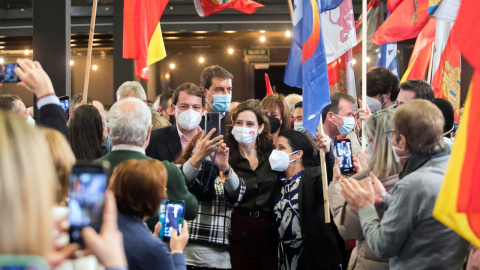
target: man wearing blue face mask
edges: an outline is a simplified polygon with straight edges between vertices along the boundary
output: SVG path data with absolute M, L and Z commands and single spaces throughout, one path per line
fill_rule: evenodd
M 225 69 L 217 65 L 213 65 L 204 69 L 201 75 L 200 82 L 200 86 L 204 93 L 206 101 L 206 112 L 216 112 L 220 113 L 221 121 L 221 133 L 224 134 L 225 130 L 226 115 L 228 114 L 228 110 L 230 106 L 232 97 L 232 83 L 233 75 Z M 204 127 L 204 117 L 201 122 L 200 127 Z
M 330 96 L 331 103 L 324 108 L 322 112 L 323 126 L 323 133 L 329 137 L 323 136 L 317 137 L 317 147 L 323 147 L 325 152 L 327 164 L 327 176 L 330 182 L 332 178 L 333 172 L 333 168 L 335 161 L 335 155 L 334 142 L 339 135 L 345 136 L 354 130 L 355 122 L 353 108 L 354 98 L 347 94 L 336 92 L 332 92 Z

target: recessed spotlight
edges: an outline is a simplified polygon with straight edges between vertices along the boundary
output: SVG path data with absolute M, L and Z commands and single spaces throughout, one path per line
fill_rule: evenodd
M 167 73 L 165 76 L 166 79 L 169 79 L 170 78 L 170 74 Z
M 95 63 L 92 67 L 93 70 L 97 70 L 98 68 L 98 67 Z
M 229 48 L 228 51 L 229 54 L 233 54 L 234 50 L 231 48 Z
M 175 69 L 176 65 L 173 63 L 170 64 L 170 69 Z
M 366 57 L 366 61 L 368 64 L 371 60 L 370 57 Z
M 357 61 L 354 59 L 352 59 L 352 64 L 355 65 Z
M 261 36 L 260 39 L 261 42 L 265 42 L 266 40 L 265 36 Z
M 290 36 L 291 38 L 291 31 L 288 30 L 285 32 L 285 36 L 289 38 Z
M 262 34 L 266 32 L 265 30 L 260 30 L 260 34 L 261 32 Z
M 234 33 L 236 33 L 236 31 L 224 31 L 224 32 L 229 34 Z
M 72 60 L 70 60 L 70 66 L 73 66 L 74 65 L 74 61 Z
M 200 63 L 204 63 L 205 60 L 204 57 L 200 57 L 199 60 Z
M 28 56 L 30 54 L 30 50 L 26 49 L 25 51 L 24 49 L 24 54 Z

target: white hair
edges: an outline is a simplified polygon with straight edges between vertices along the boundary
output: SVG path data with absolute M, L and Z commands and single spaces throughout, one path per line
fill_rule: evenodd
M 131 98 L 126 98 L 116 102 L 109 111 L 109 117 L 108 126 L 110 130 L 109 132 L 111 139 L 113 145 L 126 144 L 139 146 L 143 146 L 147 138 L 148 129 L 152 122 L 152 118 L 151 111 L 145 103 L 136 98 L 130 97 Z
M 134 97 L 139 99 L 143 101 L 147 100 L 146 94 L 144 89 L 140 83 L 135 81 L 127 81 L 122 84 L 118 89 L 116 93 L 117 97 L 117 101 L 118 100 L 129 97 Z
M 301 95 L 295 94 L 290 94 L 286 96 L 285 99 L 290 109 L 291 113 L 292 117 L 293 115 L 293 113 L 295 104 L 301 101 L 303 101 L 303 97 Z

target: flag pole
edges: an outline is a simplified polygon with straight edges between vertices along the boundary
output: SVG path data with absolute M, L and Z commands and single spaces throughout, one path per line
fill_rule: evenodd
M 435 41 L 433 41 L 432 44 L 432 48 L 430 58 L 429 66 L 427 76 L 427 83 L 431 84 L 432 82 L 432 77 L 433 59 L 435 45 Z
M 85 103 L 87 102 L 88 88 L 89 83 L 90 69 L 92 54 L 93 41 L 95 22 L 97 7 L 98 0 L 93 0 L 92 12 L 89 36 L 88 47 L 86 66 L 85 75 L 83 94 L 83 102 Z
M 368 43 L 367 36 L 367 9 L 367 0 L 362 0 L 362 57 L 362 83 L 361 87 L 362 91 L 362 108 L 365 109 L 367 104 L 366 99 L 366 86 L 367 80 L 366 76 L 367 70 L 367 47 Z M 362 121 L 362 140 L 361 144 L 363 152 L 366 148 L 366 141 L 367 141 L 365 129 L 365 121 Z
M 328 197 L 328 182 L 326 168 L 325 153 L 323 149 L 324 148 L 320 148 L 320 162 L 321 170 L 322 186 L 324 201 L 324 207 L 325 223 L 329 223 L 331 222 L 330 215 L 330 211 Z M 322 114 L 320 114 L 319 129 L 320 134 L 324 134 Z M 333 150 L 332 148 L 331 151 Z
M 292 22 L 293 24 L 293 9 L 292 0 L 287 0 L 290 14 Z

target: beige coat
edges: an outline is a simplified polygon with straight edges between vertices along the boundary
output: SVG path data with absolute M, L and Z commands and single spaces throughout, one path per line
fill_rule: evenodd
M 154 130 L 166 127 L 171 126 L 171 123 L 165 118 L 152 111 L 152 126 L 153 124 L 152 130 Z
M 331 211 L 333 215 L 335 223 L 342 238 L 346 240 L 356 240 L 356 246 L 352 252 L 347 270 L 388 270 L 389 266 L 388 259 L 382 259 L 377 257 L 371 250 L 364 238 L 359 218 L 358 213 L 351 210 L 348 204 L 347 205 L 344 198 L 341 194 L 341 187 L 339 181 L 331 181 L 328 191 L 328 197 Z M 381 181 L 390 194 L 394 185 L 398 180 L 398 175 L 394 175 L 381 180 Z M 383 215 L 383 212 L 377 207 L 377 211 L 380 217 Z

